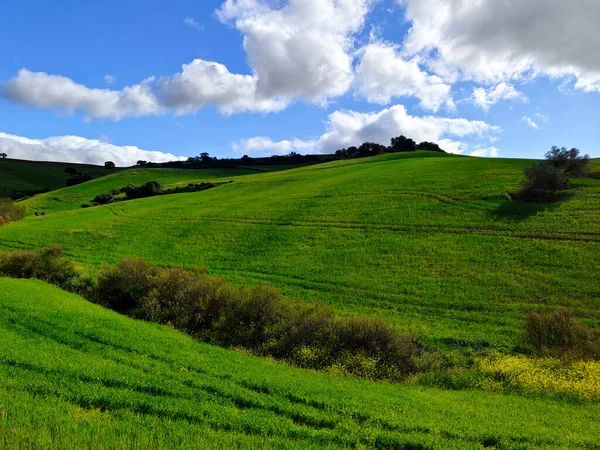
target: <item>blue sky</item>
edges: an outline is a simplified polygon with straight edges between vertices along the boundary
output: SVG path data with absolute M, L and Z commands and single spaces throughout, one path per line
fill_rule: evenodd
M 164 160 L 207 152 L 218 157 L 296 152 L 326 152 L 372 139 L 386 144 L 393 135 L 405 134 L 419 140 L 436 140 L 447 150 L 483 156 L 539 158 L 553 145 L 577 147 L 594 157 L 600 157 L 600 4 L 595 0 L 531 0 L 526 8 L 517 0 L 503 2 L 460 0 L 259 0 L 180 1 L 134 0 L 74 1 L 4 0 L 0 5 L 0 149 L 13 157 L 99 163 L 109 157 L 121 164 L 134 163 L 137 159 Z

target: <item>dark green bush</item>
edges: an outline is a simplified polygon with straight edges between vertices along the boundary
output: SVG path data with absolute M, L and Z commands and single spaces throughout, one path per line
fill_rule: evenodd
M 95 294 L 98 301 L 118 311 L 143 319 L 170 325 L 202 340 L 227 347 L 243 347 L 261 355 L 275 357 L 303 367 L 318 369 L 336 368 L 337 372 L 373 379 L 401 379 L 417 371 L 416 357 L 422 350 L 412 337 L 398 332 L 380 319 L 336 316 L 330 306 L 310 304 L 297 300 L 288 300 L 277 290 L 267 285 L 250 288 L 231 286 L 221 278 L 207 275 L 203 269 L 166 268 L 149 265 L 143 260 L 127 259 L 115 266 L 106 266 L 101 270 Z
M 85 296 L 89 299 L 123 313 L 142 319 L 170 325 L 199 339 L 226 347 L 245 348 L 259 355 L 271 356 L 299 366 L 366 378 L 400 380 L 418 371 L 417 358 L 421 353 L 421 346 L 410 336 L 400 333 L 380 319 L 359 317 L 339 317 L 330 306 L 285 299 L 281 292 L 268 285 L 253 287 L 234 287 L 221 278 L 207 275 L 205 270 L 200 268 L 183 269 L 153 266 L 141 259 L 124 259 L 120 264 L 102 267 L 95 282 L 79 273 L 73 263 L 64 257 L 60 247 L 52 247 L 39 252 L 16 252 L 12 254 L 0 254 L 0 275 L 25 278 L 39 278 Z
M 15 204 L 13 200 L 9 198 L 0 198 L 0 226 L 4 224 L 24 218 L 26 215 L 26 211 L 24 207 L 20 205 Z
M 113 202 L 114 199 L 112 194 L 107 193 L 103 193 L 96 196 L 92 201 L 94 204 L 98 205 L 102 205 L 107 204 Z
M 521 183 L 520 189 L 516 196 L 518 200 L 529 201 L 542 201 L 550 199 L 558 191 L 568 188 L 568 179 L 561 170 L 552 165 L 542 162 L 536 162 L 531 167 L 524 169 L 525 178 Z
M 80 276 L 79 272 L 72 261 L 64 257 L 62 249 L 58 246 L 55 246 L 45 249 L 38 253 L 26 251 L 22 251 L 9 254 L 0 254 L 0 275 L 17 278 L 35 278 L 64 287 L 68 287 L 74 280 Z
M 96 292 L 96 296 L 102 304 L 119 312 L 130 314 L 135 312 L 142 302 L 142 298 L 148 295 L 153 287 L 153 279 L 156 275 L 158 271 L 156 267 L 148 265 L 145 260 L 137 259 L 124 259 L 119 265 L 111 266 L 104 266 L 99 273 Z
M 125 195 L 128 200 L 149 197 L 163 194 L 163 189 L 160 183 L 156 181 L 151 181 L 139 186 L 130 185 L 125 188 Z
M 565 175 L 577 177 L 582 176 L 587 176 L 589 173 L 589 157 L 587 154 L 580 157 L 580 151 L 576 148 L 572 148 L 569 150 L 565 147 L 560 148 L 556 146 L 553 146 L 550 151 L 545 154 L 545 156 L 549 164 L 562 171 Z
M 523 345 L 539 356 L 549 356 L 570 359 L 584 359 L 600 357 L 600 343 L 592 331 L 584 324 L 578 321 L 570 311 L 563 309 L 554 311 L 540 312 L 530 312 L 525 323 L 521 339 Z

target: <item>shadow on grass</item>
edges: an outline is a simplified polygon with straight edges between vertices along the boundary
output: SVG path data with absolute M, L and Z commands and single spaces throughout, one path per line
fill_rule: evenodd
M 561 203 L 574 197 L 574 191 L 566 192 L 564 191 L 544 199 L 536 201 L 526 201 L 515 199 L 500 204 L 493 212 L 495 219 L 498 220 L 517 222 L 523 221 L 539 213 L 556 209 Z

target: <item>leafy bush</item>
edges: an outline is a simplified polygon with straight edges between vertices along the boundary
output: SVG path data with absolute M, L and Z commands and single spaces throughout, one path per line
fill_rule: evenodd
M 80 276 L 79 272 L 74 264 L 71 260 L 64 258 L 62 249 L 58 246 L 54 246 L 42 250 L 40 253 L 25 251 L 16 252 L 11 254 L 0 254 L 0 275 L 16 278 L 35 278 L 64 287 L 69 287 L 71 283 Z
M 149 197 L 159 195 L 163 193 L 163 189 L 160 183 L 156 181 L 151 181 L 146 183 L 141 186 L 130 185 L 126 187 L 124 191 L 126 196 L 127 200 Z
M 224 183 L 214 183 L 204 182 L 195 184 L 191 183 L 186 186 L 177 187 L 166 190 L 156 181 L 151 181 L 141 186 L 129 185 L 120 189 L 113 190 L 96 196 L 92 201 L 93 204 L 98 205 L 106 204 L 115 201 L 129 200 L 161 195 L 197 192 L 213 188 L 222 184 L 232 183 L 232 181 Z M 114 197 L 124 193 L 125 197 Z
M 108 193 L 104 193 L 96 196 L 92 201 L 94 204 L 98 205 L 102 205 L 110 203 L 114 201 L 114 198 L 112 194 Z
M 529 167 L 524 170 L 526 178 L 521 182 L 521 186 L 517 197 L 521 200 L 530 200 L 537 201 L 546 199 L 550 197 L 557 191 L 562 190 L 568 187 L 568 180 L 562 171 L 552 165 L 542 162 L 538 162 Z
M 202 267 L 190 269 L 159 267 L 140 259 L 125 259 L 119 264 L 102 268 L 95 282 L 81 274 L 70 260 L 63 257 L 62 248 L 55 246 L 39 252 L 18 252 L 10 254 L 0 254 L 0 275 L 22 278 L 38 278 L 85 296 L 89 299 L 120 312 L 142 319 L 170 325 L 199 339 L 226 347 L 245 348 L 259 355 L 275 357 L 299 366 L 372 379 L 400 380 L 420 370 L 417 361 L 423 349 L 411 336 L 400 333 L 382 320 L 374 318 L 337 316 L 330 306 L 285 299 L 281 292 L 268 285 L 253 287 L 234 287 L 221 278 L 208 275 Z
M 15 204 L 13 200 L 9 198 L 0 198 L 0 226 L 4 224 L 24 218 L 26 214 L 26 210 L 23 206 Z
M 153 287 L 152 279 L 156 276 L 157 268 L 149 265 L 144 260 L 138 259 L 124 259 L 119 265 L 103 267 L 98 277 L 96 292 L 96 298 L 100 299 L 102 304 L 119 312 L 131 314 L 140 306 L 143 297 L 147 296 Z
M 369 378 L 401 379 L 418 370 L 414 359 L 422 349 L 411 336 L 401 334 L 380 319 L 335 316 L 332 307 L 316 304 L 308 304 L 298 300 L 288 300 L 279 291 L 268 285 L 253 287 L 233 287 L 220 278 L 207 275 L 203 269 L 164 268 L 147 264 L 144 260 L 127 259 L 115 266 L 105 266 L 100 272 L 95 296 L 104 304 L 118 311 L 143 319 L 171 325 L 199 339 L 227 347 L 246 348 L 260 355 L 276 357 L 297 365 L 318 369 L 344 370 L 347 374 Z
M 580 151 L 576 147 L 569 150 L 565 147 L 559 148 L 556 146 L 552 146 L 550 151 L 544 154 L 550 165 L 562 171 L 565 175 L 578 177 L 579 176 L 587 176 L 589 173 L 589 156 L 587 155 L 579 156 Z
M 530 312 L 525 323 L 522 338 L 522 344 L 539 356 L 547 356 L 572 359 L 600 358 L 600 345 L 594 333 L 584 324 L 576 320 L 572 313 L 564 309 L 560 309 L 552 312 Z

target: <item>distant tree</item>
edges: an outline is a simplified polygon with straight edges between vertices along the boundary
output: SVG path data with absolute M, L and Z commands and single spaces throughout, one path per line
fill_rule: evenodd
M 5 159 L 9 156 L 5 153 L 0 153 L 0 157 L 1 159 Z
M 335 152 L 335 156 L 340 159 L 347 158 L 349 154 L 347 149 L 340 149 Z
M 394 152 L 398 152 L 415 151 L 416 149 L 416 144 L 414 140 L 401 135 L 401 136 L 391 138 L 391 148 Z
M 114 162 L 110 161 L 106 161 L 104 165 L 105 168 L 108 169 L 114 169 L 116 166 Z
M 387 147 L 381 144 L 376 143 L 372 142 L 365 142 L 358 148 L 359 156 L 372 156 L 382 154 L 387 151 Z
M 546 159 L 548 160 L 549 164 L 562 171 L 566 176 L 586 176 L 589 172 L 589 156 L 587 155 L 579 156 L 580 151 L 576 147 L 569 150 L 565 147 L 559 148 L 556 146 L 552 146 L 550 151 L 545 154 Z
M 422 141 L 424 142 L 419 143 L 417 147 L 419 149 L 432 151 L 443 152 L 445 151 L 441 149 L 437 143 L 426 141 Z
M 65 174 L 66 174 L 72 177 L 76 176 L 78 173 L 77 169 L 76 169 L 72 167 L 66 167 L 64 170 Z
M 136 164 L 136 166 L 145 166 L 147 163 L 147 161 L 142 160 L 138 160 Z
M 247 155 L 243 155 L 241 159 L 241 161 L 247 163 L 245 162 L 249 162 L 252 158 Z
M 210 157 L 209 153 L 205 152 L 202 152 L 200 155 L 200 161 L 203 163 L 207 163 L 212 161 L 214 159 Z
M 359 152 L 359 149 L 355 146 L 351 146 L 347 148 L 347 152 L 349 157 L 357 156 Z

